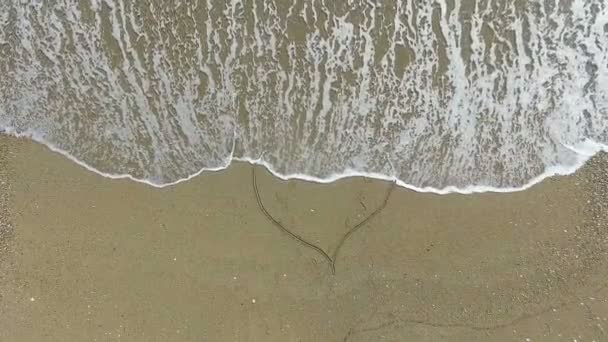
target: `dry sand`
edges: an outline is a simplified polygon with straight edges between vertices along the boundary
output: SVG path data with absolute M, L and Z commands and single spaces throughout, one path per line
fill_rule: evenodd
M 237 164 L 223 172 L 207 173 L 173 187 L 158 189 L 126 180 L 110 180 L 87 171 L 36 143 L 0 136 L 0 322 L 0 341 L 483 341 L 608 341 L 608 314 L 608 165 L 605 157 L 597 157 L 575 175 L 550 179 L 528 190 L 517 193 L 437 196 L 396 189 L 384 211 L 346 242 L 337 261 L 337 273 L 332 275 L 325 260 L 280 232 L 259 211 L 251 187 L 251 165 Z M 276 179 L 260 168 L 258 172 L 261 194 L 269 210 L 280 220 L 330 253 L 348 228 L 380 204 L 389 184 L 357 177 L 324 185 Z

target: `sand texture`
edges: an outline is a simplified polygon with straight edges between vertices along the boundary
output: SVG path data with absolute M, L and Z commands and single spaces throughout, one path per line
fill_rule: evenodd
M 37 144 L 21 139 L 0 137 L 0 341 L 528 341 L 608 341 L 608 168 L 605 156 L 596 157 L 574 175 L 549 179 L 525 191 L 505 194 L 433 195 L 395 188 L 385 209 L 348 239 L 339 252 L 334 276 L 325 259 L 280 231 L 261 213 L 252 190 L 250 164 L 235 164 L 225 171 L 205 174 L 175 186 L 159 189 L 125 180 L 111 180 L 92 173 Z M 353 178 L 323 185 L 297 181 L 281 181 L 260 168 L 256 169 L 260 194 L 269 212 L 284 225 L 331 255 L 343 235 L 382 202 L 390 183 Z

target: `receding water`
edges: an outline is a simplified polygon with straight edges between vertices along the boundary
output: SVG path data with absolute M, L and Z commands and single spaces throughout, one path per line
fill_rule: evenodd
M 31 1 L 3 0 L 0 5 L 0 125 L 6 131 L 29 136 L 106 175 L 125 175 L 157 185 L 172 183 L 206 169 L 224 168 L 234 159 L 263 163 L 280 176 L 326 181 L 353 174 L 399 179 L 401 185 L 438 191 L 510 190 L 531 184 L 551 174 L 572 172 L 594 153 L 608 145 L 608 0 L 406 0 L 402 1 L 264 0 L 203 1 L 83 0 Z

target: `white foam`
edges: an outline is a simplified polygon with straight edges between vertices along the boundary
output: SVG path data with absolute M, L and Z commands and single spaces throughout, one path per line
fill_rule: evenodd
M 62 149 L 46 141 L 41 135 L 30 132 L 17 132 L 12 128 L 0 127 L 0 132 L 20 138 L 27 138 L 45 146 L 50 150 L 61 155 L 87 170 L 106 178 L 117 180 L 126 179 L 157 188 L 164 188 L 176 185 L 192 179 L 206 172 L 215 172 L 227 169 L 233 161 L 244 162 L 265 167 L 271 174 L 283 180 L 300 180 L 322 184 L 331 183 L 345 178 L 362 177 L 391 182 L 395 181 L 398 186 L 418 192 L 431 193 L 442 195 L 454 193 L 463 194 L 468 194 L 489 192 L 498 193 L 506 193 L 526 190 L 547 178 L 557 176 L 563 176 L 572 174 L 580 168 L 592 157 L 601 151 L 608 152 L 608 146 L 588 140 L 577 146 L 565 146 L 578 155 L 577 161 L 572 165 L 568 166 L 555 166 L 549 167 L 541 174 L 531 179 L 525 184 L 519 187 L 508 187 L 500 188 L 484 185 L 469 185 L 465 187 L 448 186 L 443 188 L 421 187 L 409 184 L 399 179 L 379 173 L 371 173 L 348 169 L 339 174 L 334 174 L 327 177 L 321 178 L 299 173 L 283 174 L 277 172 L 275 168 L 265 160 L 261 159 L 231 157 L 225 165 L 214 168 L 204 168 L 186 177 L 167 183 L 156 183 L 146 179 L 137 178 L 129 174 L 118 174 L 103 172 L 78 159 Z
M 254 1 L 253 16 L 245 13 L 253 7 L 240 0 L 221 3 L 207 0 L 206 10 L 195 1 L 170 8 L 143 1 L 114 0 L 73 3 L 68 0 L 58 0 L 48 9 L 9 0 L 0 5 L 12 18 L 0 15 L 0 41 L 10 41 L 10 53 L 0 55 L 0 70 L 5 71 L 0 84 L 0 123 L 30 134 L 44 144 L 91 166 L 115 172 L 111 178 L 130 178 L 130 172 L 161 186 L 179 182 L 203 171 L 223 169 L 232 163 L 235 143 L 242 161 L 264 165 L 279 177 L 325 182 L 356 175 L 384 179 L 400 178 L 400 185 L 419 191 L 446 192 L 517 191 L 549 175 L 572 173 L 588 156 L 564 144 L 580 148 L 582 140 L 608 144 L 608 46 L 604 30 L 608 17 L 608 7 L 604 0 L 576 0 L 567 4 L 556 0 L 533 0 L 524 9 L 498 0 L 470 4 L 461 0 L 405 1 L 378 5 L 364 0 L 350 0 L 348 8 L 339 9 L 326 0 L 311 6 L 306 1 L 294 0 L 288 8 L 279 5 L 283 0 Z

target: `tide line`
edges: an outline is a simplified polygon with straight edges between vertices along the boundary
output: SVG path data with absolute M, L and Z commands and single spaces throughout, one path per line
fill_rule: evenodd
M 464 187 L 448 186 L 443 188 L 425 187 L 419 187 L 405 182 L 394 177 L 379 173 L 363 172 L 352 169 L 347 169 L 340 173 L 333 174 L 322 178 L 300 173 L 282 174 L 266 161 L 261 158 L 256 159 L 245 157 L 241 158 L 232 156 L 222 166 L 211 168 L 204 168 L 186 177 L 167 183 L 156 183 L 147 179 L 138 178 L 128 174 L 119 174 L 103 172 L 81 160 L 48 141 L 41 135 L 34 132 L 19 132 L 9 127 L 0 127 L 0 134 L 10 135 L 19 138 L 26 138 L 43 145 L 53 152 L 57 153 L 89 171 L 110 179 L 126 179 L 158 188 L 166 188 L 189 180 L 205 172 L 215 172 L 227 169 L 234 161 L 248 163 L 265 167 L 268 171 L 276 177 L 283 180 L 290 180 L 294 179 L 323 184 L 337 181 L 341 179 L 356 177 L 362 177 L 391 182 L 395 181 L 398 186 L 418 192 L 431 193 L 442 195 L 454 193 L 462 194 L 485 193 L 483 192 L 504 193 L 523 191 L 550 177 L 568 175 L 573 173 L 581 167 L 592 157 L 601 151 L 608 152 L 608 145 L 606 145 L 589 140 L 578 146 L 564 146 L 577 154 L 577 160 L 573 165 L 565 166 L 554 166 L 546 168 L 543 173 L 531 179 L 525 184 L 519 187 L 507 187 L 501 188 L 485 185 L 472 185 Z

